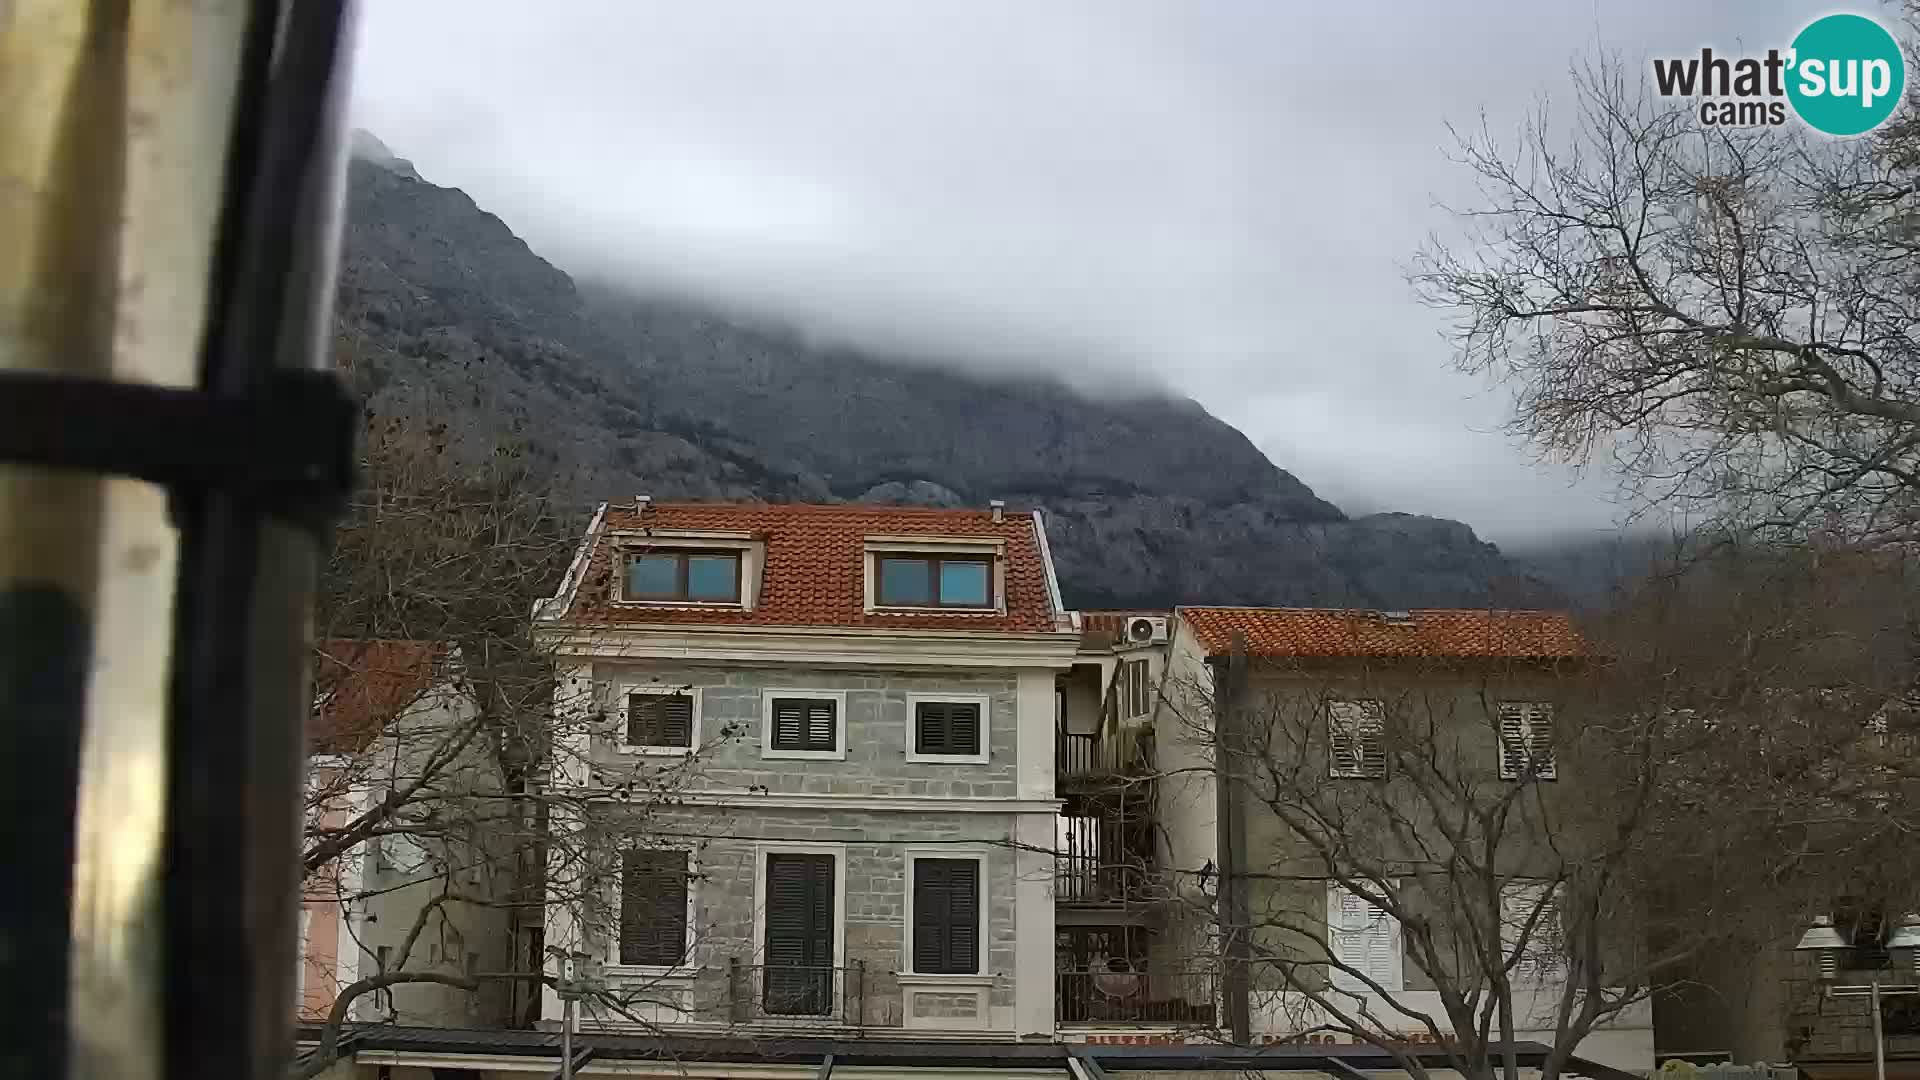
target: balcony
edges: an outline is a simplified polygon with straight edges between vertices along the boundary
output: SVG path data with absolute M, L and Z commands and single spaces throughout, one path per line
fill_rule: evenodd
M 1220 985 L 1217 973 L 1208 968 L 1139 969 L 1123 961 L 1115 960 L 1056 972 L 1056 1019 L 1061 1025 L 1145 1025 L 1206 1028 L 1215 1026 Z
M 1095 734 L 1072 734 L 1056 729 L 1056 771 L 1058 783 L 1064 785 L 1147 777 L 1152 772 L 1151 731 L 1140 726 L 1120 726 Z
M 865 962 L 857 961 L 842 967 L 754 965 L 732 957 L 727 967 L 727 993 L 728 1015 L 733 1022 L 771 1021 L 858 1026 L 866 1024 L 867 975 Z
M 1061 907 L 1112 907 L 1147 904 L 1165 899 L 1165 883 L 1157 869 L 1150 792 L 1143 788 L 1067 792 L 1057 824 L 1053 898 Z

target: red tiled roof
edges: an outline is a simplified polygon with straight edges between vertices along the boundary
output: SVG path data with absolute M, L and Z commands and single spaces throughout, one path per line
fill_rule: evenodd
M 441 644 L 427 641 L 330 639 L 318 644 L 314 680 L 316 703 L 307 732 L 312 753 L 350 753 L 365 747 L 379 732 L 434 684 L 447 649 Z
M 1339 609 L 1187 607 L 1177 612 L 1210 656 L 1230 652 L 1234 632 L 1245 634 L 1249 654 L 1268 657 L 1393 657 L 1535 659 L 1573 658 L 1588 654 L 1588 647 L 1565 612 L 1455 609 L 1431 609 L 1408 611 L 1406 625 L 1385 619 L 1379 611 Z
M 1053 632 L 1056 628 L 1045 566 L 1031 515 L 1008 512 L 996 523 L 989 510 L 806 504 L 655 503 L 644 512 L 609 506 L 572 602 L 561 622 L 967 630 L 990 632 Z M 747 532 L 765 543 L 766 555 L 753 610 L 610 603 L 609 598 L 615 570 L 612 532 L 644 529 Z M 865 609 L 865 544 L 868 536 L 984 538 L 1005 541 L 1005 613 L 868 613 Z

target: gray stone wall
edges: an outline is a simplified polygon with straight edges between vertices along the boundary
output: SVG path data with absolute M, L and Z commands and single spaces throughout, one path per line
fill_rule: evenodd
M 755 949 L 756 871 L 762 849 L 771 841 L 843 846 L 845 897 L 842 917 L 847 973 L 836 978 L 836 998 L 844 992 L 849 1008 L 868 1026 L 902 1026 L 914 1018 L 967 1014 L 961 1001 L 904 993 L 897 976 L 906 966 L 907 853 L 938 856 L 984 851 L 987 864 L 983 892 L 988 916 L 982 973 L 992 979 L 985 989 L 991 1014 L 1011 1020 L 1015 950 L 1013 821 L 1012 815 L 972 813 L 898 813 L 733 809 L 681 807 L 649 819 L 648 832 L 653 841 L 692 847 L 697 863 L 691 967 L 694 971 L 688 1019 L 721 1022 L 739 1017 L 740 994 L 753 992 L 754 973 L 743 968 L 730 977 L 733 963 L 753 965 Z M 603 849 L 610 850 L 624 826 L 610 816 L 594 826 L 605 835 Z M 588 920 L 604 929 L 610 909 Z M 605 948 L 602 929 L 593 933 L 597 947 Z M 1051 949 L 1051 941 L 1029 946 Z M 979 993 L 970 988 L 954 996 Z
M 594 671 L 595 688 L 608 722 L 593 742 L 593 761 L 601 769 L 631 763 L 637 759 L 616 749 L 623 736 L 626 687 L 698 688 L 700 763 L 690 789 L 758 787 L 781 793 L 963 797 L 1010 797 L 1015 795 L 1016 683 L 1012 672 L 961 673 L 853 672 L 781 667 L 704 666 L 666 667 L 624 663 L 598 663 Z M 763 754 L 763 696 L 767 689 L 845 692 L 844 736 L 847 754 L 843 760 L 766 758 Z M 988 696 L 988 764 L 953 764 L 907 761 L 912 717 L 909 693 L 952 693 Z M 1051 715 L 1028 722 L 1053 723 Z
M 1786 997 L 1789 1013 L 1784 1039 L 1788 1054 L 1795 1059 L 1816 1059 L 1855 1056 L 1868 1059 L 1874 1051 L 1873 1023 L 1869 996 L 1831 995 L 1826 984 L 1819 981 L 1817 960 L 1813 956 L 1795 953 L 1790 957 Z M 1890 994 L 1883 997 L 1883 1015 L 1891 1020 L 1886 1036 L 1886 1052 L 1890 1058 L 1910 1056 L 1920 1052 L 1920 1034 L 1913 1034 L 1911 1026 L 1900 1023 L 1914 997 Z M 1906 970 L 1883 970 L 1878 974 L 1883 986 L 1904 984 L 1910 986 L 1915 981 L 1910 967 Z M 1836 981 L 1847 986 L 1865 986 L 1871 975 L 1867 972 L 1842 969 Z

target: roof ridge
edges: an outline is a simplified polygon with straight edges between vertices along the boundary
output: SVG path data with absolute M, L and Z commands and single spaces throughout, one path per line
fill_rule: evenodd
M 1410 614 L 1488 614 L 1571 617 L 1571 610 L 1562 608 L 1540 609 L 1518 608 L 1447 607 L 1433 608 L 1341 607 L 1183 604 L 1175 606 L 1174 611 L 1200 611 L 1329 614 L 1374 613 L 1390 611 L 1404 611 Z
M 649 509 L 676 508 L 697 508 L 701 509 L 734 508 L 745 510 L 780 509 L 860 512 L 887 514 L 969 514 L 992 515 L 992 507 L 976 506 L 945 507 L 875 504 L 852 502 L 837 503 L 717 500 L 656 500 L 648 503 Z M 637 512 L 632 506 L 613 503 L 609 509 L 627 513 Z M 1010 517 L 1016 512 L 1010 507 L 1002 507 L 1003 511 Z

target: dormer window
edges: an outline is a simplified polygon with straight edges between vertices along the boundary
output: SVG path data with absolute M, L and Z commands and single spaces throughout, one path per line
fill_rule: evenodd
M 741 596 L 741 553 L 737 551 L 694 551 L 654 550 L 628 555 L 624 599 L 638 601 L 738 604 Z
M 883 606 L 914 607 L 990 608 L 994 606 L 993 563 L 989 557 L 964 555 L 888 555 L 878 557 L 878 603 Z

